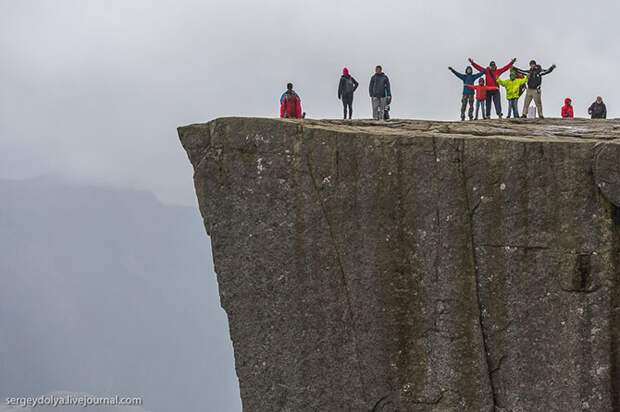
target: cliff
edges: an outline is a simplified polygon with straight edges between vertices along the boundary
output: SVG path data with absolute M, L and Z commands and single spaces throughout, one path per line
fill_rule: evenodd
M 244 411 L 619 411 L 620 402 L 620 121 L 558 120 L 514 120 L 453 123 L 422 121 L 327 121 L 227 118 L 179 128 L 179 135 L 195 171 L 194 181 L 202 216 L 211 239 L 222 304 L 228 315 Z

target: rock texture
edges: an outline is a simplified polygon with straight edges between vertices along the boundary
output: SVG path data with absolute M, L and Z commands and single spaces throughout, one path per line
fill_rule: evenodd
M 312 121 L 230 118 L 180 128 L 178 132 L 195 170 L 195 187 L 207 231 L 211 236 L 222 305 L 228 314 L 244 411 L 619 411 L 620 399 L 620 122 L 579 120 L 524 120 L 451 123 L 421 121 Z

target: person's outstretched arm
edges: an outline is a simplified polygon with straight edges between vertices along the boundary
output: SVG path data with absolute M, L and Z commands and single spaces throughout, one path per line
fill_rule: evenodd
M 486 73 L 486 68 L 485 70 L 473 75 L 473 79 L 474 81 Z
M 479 65 L 473 61 L 474 60 L 470 58 L 468 59 L 472 66 L 478 70 L 481 71 L 487 70 L 485 68 Z
M 480 86 L 465 84 L 464 86 L 475 90 L 479 88 L 480 88 Z
M 452 67 L 448 67 L 449 70 L 457 77 L 462 80 L 466 79 L 465 78 L 465 75 L 458 72 L 453 69 Z
M 515 72 L 523 75 L 527 75 L 529 74 L 529 70 L 523 70 L 513 65 L 512 68 Z
M 513 58 L 508 64 L 500 69 L 497 70 L 497 76 L 501 75 L 503 73 L 507 70 L 513 65 L 516 60 L 516 58 Z
M 556 67 L 556 66 L 554 63 L 552 66 L 545 70 L 542 70 L 540 74 L 541 76 L 544 75 L 551 73 Z

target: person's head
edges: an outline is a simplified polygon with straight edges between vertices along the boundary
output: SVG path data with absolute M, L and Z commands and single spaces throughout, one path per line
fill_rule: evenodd
M 489 64 L 489 68 L 490 67 L 494 70 L 495 70 L 497 66 L 496 65 L 495 61 L 491 61 Z
M 466 68 L 466 72 L 467 74 L 471 74 L 473 71 L 473 70 L 471 66 L 467 66 Z
M 597 96 L 596 101 L 598 103 L 602 103 L 602 98 L 601 96 Z
M 569 98 L 566 98 L 565 100 L 565 104 L 568 106 L 570 106 L 572 102 L 573 101 Z
M 512 71 L 510 73 L 510 78 L 511 80 L 515 80 L 516 78 L 516 72 Z
M 479 79 L 479 84 L 482 85 L 486 84 L 485 83 L 485 80 L 482 78 Z
M 531 60 L 529 63 L 531 69 L 535 68 L 535 67 L 537 64 L 535 60 Z
M 348 68 L 344 67 L 346 68 L 343 68 L 343 72 L 342 70 L 343 75 L 348 75 L 349 73 Z
M 287 90 L 289 90 L 289 91 L 293 89 L 293 84 L 291 83 L 287 83 Z
M 375 71 L 378 74 L 382 73 L 382 67 L 379 65 L 377 65 Z

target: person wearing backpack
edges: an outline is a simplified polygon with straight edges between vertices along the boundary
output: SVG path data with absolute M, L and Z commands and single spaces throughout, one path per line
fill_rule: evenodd
M 301 100 L 299 95 L 293 90 L 293 84 L 291 83 L 287 83 L 287 90 L 281 95 L 280 102 L 281 105 L 286 96 L 289 91 L 293 93 L 297 98 L 297 99 Z
M 343 67 L 343 73 L 340 79 L 338 90 L 338 98 L 342 100 L 343 105 L 344 109 L 344 119 L 347 119 L 347 107 L 348 109 L 348 118 L 351 119 L 352 117 L 352 111 L 353 95 L 359 84 L 349 73 L 348 69 Z
M 280 118 L 293 118 L 302 119 L 304 116 L 301 109 L 301 105 L 299 97 L 291 90 L 287 90 L 281 104 L 280 113 Z
M 529 106 L 532 100 L 534 100 L 537 110 L 540 119 L 544 119 L 543 112 L 543 108 L 541 96 L 541 92 L 542 76 L 550 73 L 557 67 L 554 63 L 550 68 L 543 70 L 541 66 L 537 64 L 535 60 L 530 60 L 530 70 L 523 70 L 513 66 L 513 71 L 528 76 L 526 96 L 525 98 L 522 117 L 526 119 L 528 112 Z

